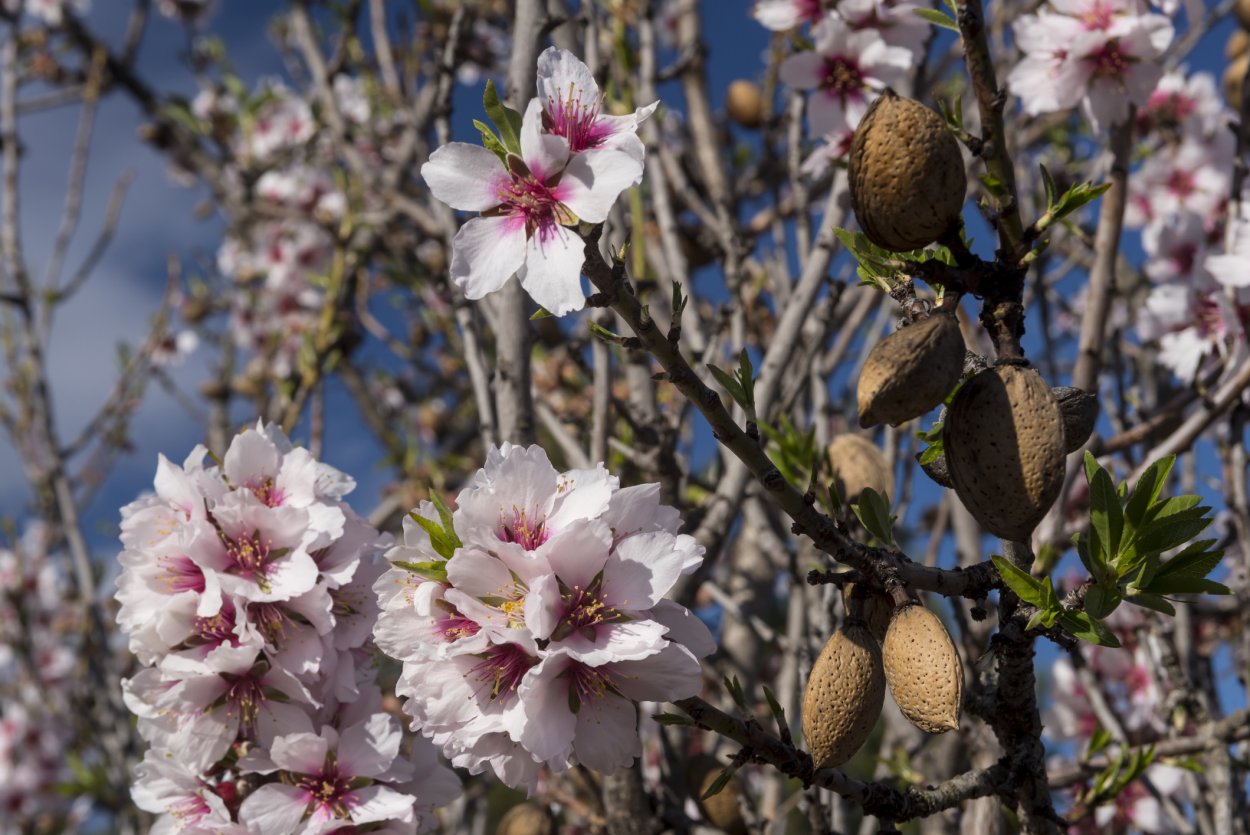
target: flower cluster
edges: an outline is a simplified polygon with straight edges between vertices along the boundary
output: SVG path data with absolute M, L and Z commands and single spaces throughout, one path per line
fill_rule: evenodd
M 583 308 L 585 299 L 580 280 L 585 247 L 575 228 L 578 222 L 603 223 L 622 190 L 642 182 L 644 149 L 636 134 L 637 126 L 654 111 L 655 103 L 626 115 L 613 116 L 603 113 L 604 100 L 589 69 L 570 52 L 553 47 L 543 52 L 538 61 L 537 97 L 526 107 L 515 144 L 506 140 L 494 150 L 455 141 L 434 151 L 420 172 L 435 197 L 455 209 L 482 213 L 464 224 L 454 239 L 450 278 L 473 300 L 501 288 L 515 274 L 532 299 L 557 316 Z
M 1149 152 L 1130 178 L 1126 224 L 1143 227 L 1142 242 L 1148 258 L 1142 270 L 1153 284 L 1137 316 L 1137 334 L 1144 340 L 1158 343 L 1160 363 L 1186 382 L 1194 379 L 1207 359 L 1227 352 L 1231 345 L 1244 344 L 1244 323 L 1250 316 L 1250 221 L 1227 213 L 1235 140 L 1226 127 L 1233 115 L 1220 99 L 1212 75 L 1177 71 L 1165 74 L 1138 113 L 1137 130 Z
M 90 0 L 0 0 L 0 8 L 10 14 L 18 14 L 24 11 L 38 18 L 48 25 L 59 26 L 63 21 L 66 10 L 82 16 L 90 10 Z
M 123 508 L 119 624 L 129 637 L 130 649 L 147 668 L 122 684 L 128 707 L 138 715 L 139 732 L 150 745 L 132 794 L 139 807 L 162 815 L 163 832 L 313 833 L 386 820 L 390 832 L 416 832 L 434 804 L 451 800 L 459 784 L 423 740 L 402 755 L 400 723 L 383 710 L 372 661 L 371 633 L 378 610 L 370 588 L 382 570 L 378 556 L 387 543 L 341 499 L 355 482 L 292 445 L 277 427 L 263 426 L 237 435 L 219 466 L 204 467 L 205 450 L 198 446 L 181 467 L 160 458 L 154 493 Z
M 346 198 L 333 175 L 334 161 L 326 141 L 320 138 L 312 104 L 278 81 L 267 81 L 244 103 L 218 88 L 202 91 L 193 102 L 191 114 L 203 131 L 232 148 L 239 165 L 256 171 L 246 177 L 243 171 L 230 172 L 237 180 L 256 175 L 254 191 L 257 202 L 272 209 L 273 219 L 256 221 L 232 231 L 218 252 L 218 270 L 238 286 L 239 292 L 232 293 L 232 329 L 235 343 L 254 353 L 256 366 L 280 378 L 294 372 L 302 348 L 318 323 L 326 295 L 321 279 L 330 269 L 335 239 L 330 231 L 346 212 Z M 349 126 L 369 125 L 372 110 L 363 83 L 354 77 L 339 75 L 334 80 L 335 105 Z M 374 151 L 365 145 L 362 154 Z
M 1163 73 L 1160 57 L 1171 42 L 1174 34 L 1172 23 L 1163 15 L 1140 12 L 1136 0 L 1052 0 L 1036 15 L 1025 15 L 1013 22 L 1014 39 L 1025 55 L 1008 76 L 1008 87 L 1021 99 L 1025 112 L 1031 115 L 1069 110 L 1079 104 L 1095 132 L 1128 119 L 1130 105 L 1144 105 Z
M 89 803 L 75 802 L 57 789 L 71 779 L 69 763 L 80 730 L 72 719 L 77 706 L 74 698 L 84 635 L 82 612 L 56 562 L 50 558 L 47 546 L 48 528 L 34 524 L 11 550 L 0 548 L 0 822 L 0 831 L 40 831 L 42 826 L 67 831 L 88 812 Z
M 780 67 L 780 78 L 793 89 L 808 91 L 807 114 L 810 134 L 823 140 L 821 147 L 804 163 L 804 170 L 815 175 L 827 169 L 832 160 L 844 157 L 849 151 L 851 135 L 872 102 L 886 86 L 905 91 L 911 69 L 920 58 L 929 25 L 915 13 L 918 4 L 903 1 L 843 0 L 835 5 L 821 0 L 758 0 L 752 11 L 757 20 L 772 31 L 784 31 L 804 23 L 811 24 L 814 49 L 802 51 L 788 57 Z
M 676 533 L 681 522 L 675 509 L 660 504 L 658 484 L 622 488 L 603 467 L 558 473 L 541 447 L 505 445 L 490 452 L 485 466 L 459 495 L 455 511 L 426 502 L 405 521 L 404 542 L 386 554 L 394 566 L 376 584 L 382 610 L 375 635 L 379 648 L 404 663 L 397 689 L 416 730 L 431 738 L 455 764 L 476 774 L 490 767 L 507 785 L 533 787 L 543 766 L 561 772 L 577 762 L 605 774 L 631 763 L 640 751 L 635 701 L 689 698 L 701 690 L 700 658 L 716 648 L 707 628 L 684 607 L 662 598 L 679 577 L 700 564 L 703 550 L 691 537 Z
M 1083 647 L 1088 667 L 1103 689 L 1102 695 L 1130 738 L 1153 737 L 1166 731 L 1164 696 L 1152 670 L 1156 668 L 1141 645 L 1134 643 L 1132 628 L 1124 619 L 1135 617 L 1122 608 L 1110 619 L 1129 648 Z M 1060 657 L 1052 667 L 1054 701 L 1043 716 L 1047 732 L 1055 742 L 1075 742 L 1080 744 L 1089 739 L 1100 724 L 1091 705 L 1091 697 L 1068 657 Z M 1134 782 L 1118 794 L 1113 802 L 1098 806 L 1073 832 L 1139 831 L 1146 833 L 1169 833 L 1173 830 L 1159 800 L 1138 782 Z M 1183 769 L 1155 762 L 1144 772 L 1153 790 L 1177 803 L 1184 803 L 1187 798 Z

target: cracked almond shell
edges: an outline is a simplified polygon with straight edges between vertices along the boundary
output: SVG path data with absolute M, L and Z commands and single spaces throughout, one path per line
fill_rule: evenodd
M 849 158 L 849 183 L 853 211 L 861 227 L 871 242 L 891 251 L 908 251 L 925 247 L 953 227 L 959 220 L 966 190 L 966 173 L 958 143 L 940 115 L 922 103 L 899 96 L 887 89 L 871 106 L 854 133 Z
M 842 495 L 849 502 L 857 502 L 865 487 L 887 496 L 893 496 L 894 484 L 893 474 L 882 451 L 869 438 L 852 434 L 843 434 L 834 438 L 828 449 L 828 455 L 834 479 L 838 484 Z
M 1035 370 L 1014 365 L 1002 365 L 980 372 L 962 386 L 952 402 L 944 426 L 944 450 L 951 479 L 961 501 L 984 528 L 995 535 L 1011 541 L 1027 541 L 1057 497 L 1063 481 L 1066 444 L 1063 415 L 1049 387 Z
M 920 730 L 934 735 L 958 728 L 963 686 L 963 673 L 959 658 L 949 634 L 939 618 L 921 604 L 909 603 L 896 610 L 887 629 L 882 652 L 886 679 L 892 696 L 905 717 Z
M 878 719 L 884 702 L 885 680 L 880 647 L 861 620 L 851 620 L 830 638 L 814 664 L 805 690 L 802 707 L 802 721 L 804 737 L 817 769 L 840 766 L 849 760 L 864 744 Z
M 898 424 L 926 413 L 941 403 L 959 381 L 964 365 L 965 347 L 957 319 L 952 312 L 937 310 L 926 319 L 894 332 L 874 346 L 865 363 L 857 384 L 858 413 L 860 425 L 865 428 L 883 423 Z

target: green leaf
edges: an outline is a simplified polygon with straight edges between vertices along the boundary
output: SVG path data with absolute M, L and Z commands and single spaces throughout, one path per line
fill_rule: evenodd
M 724 371 L 711 363 L 707 363 L 707 367 L 719 384 L 728 391 L 733 400 L 746 409 L 748 402 L 746 394 L 735 377 Z
M 918 15 L 934 25 L 951 30 L 956 32 L 960 32 L 958 25 L 954 19 L 934 9 L 922 8 L 918 8 L 913 11 Z
M 739 367 L 737 373 L 737 378 L 745 398 L 744 408 L 753 409 L 755 405 L 754 388 L 754 370 L 747 348 L 742 348 L 739 358 Z
M 1182 514 L 1174 514 L 1163 520 L 1156 520 L 1138 534 L 1135 544 L 1138 553 L 1162 552 L 1170 550 L 1187 542 L 1207 529 L 1213 520 L 1205 515 L 1211 509 L 1207 508 L 1195 508 Z
M 392 564 L 397 567 L 419 575 L 427 579 L 444 583 L 448 582 L 445 561 L 414 562 L 400 561 L 393 561 Z
M 1049 208 L 1055 206 L 1056 188 L 1054 180 L 1047 168 L 1043 165 L 1039 165 L 1044 186 L 1046 199 L 1046 203 Z
M 1133 590 L 1124 599 L 1129 603 L 1153 610 L 1169 616 L 1175 616 L 1176 612 L 1171 603 L 1159 595 Z
M 503 145 L 508 152 L 521 157 L 521 148 L 519 138 L 519 134 L 521 126 L 521 114 L 502 104 L 492 80 L 488 80 L 483 95 L 483 106 L 486 113 L 497 129 Z
M 1090 617 L 1087 613 L 1080 611 L 1065 611 L 1060 615 L 1059 619 L 1063 626 L 1069 633 L 1078 638 L 1098 645 L 1115 648 L 1121 645 L 1118 639 L 1104 624 Z
M 1095 552 L 1101 557 L 1101 551 L 1091 548 L 1089 535 L 1076 534 L 1073 539 L 1079 558 L 1086 569 L 1096 582 L 1102 582 L 1107 576 L 1108 567 L 1102 562 L 1094 557 Z
M 1223 556 L 1223 549 L 1206 550 L 1216 543 L 1216 539 L 1195 541 L 1158 568 L 1154 575 L 1154 579 L 1177 575 L 1193 577 L 1206 577 L 1219 563 Z
M 866 530 L 884 544 L 893 547 L 895 543 L 892 528 L 894 520 L 889 511 L 888 499 L 870 487 L 866 487 L 861 494 L 859 503 L 851 505 L 854 513 Z
M 1173 575 L 1163 578 L 1156 577 L 1148 587 L 1142 591 L 1152 594 L 1201 594 L 1224 595 L 1232 594 L 1232 590 L 1222 584 L 1208 579 L 1181 575 Z
M 1000 555 L 992 555 L 991 559 L 1005 585 L 1009 588 L 1023 601 L 1039 608 L 1046 609 L 1046 596 L 1042 584 L 1028 573 Z
M 1118 554 L 1123 528 L 1123 511 L 1115 484 L 1105 469 L 1099 466 L 1093 455 L 1087 450 L 1084 456 L 1084 464 L 1090 492 L 1090 515 L 1092 527 L 1098 532 L 1098 538 L 1103 554 L 1090 553 L 1092 557 L 1104 563 L 1113 563 Z
M 1050 212 L 1054 220 L 1062 218 L 1086 205 L 1099 197 L 1111 187 L 1110 182 L 1095 186 L 1087 182 L 1078 184 L 1073 186 L 1059 198 L 1051 208 Z
M 1092 734 L 1084 752 L 1081 757 L 1082 761 L 1088 761 L 1107 747 L 1113 740 L 1112 734 L 1100 725 L 1097 726 Z
M 478 129 L 482 139 L 482 143 L 484 147 L 497 155 L 501 161 L 505 163 L 509 152 L 501 141 L 491 128 L 479 120 L 473 120 L 474 126 Z
M 1168 455 L 1154 462 L 1144 470 L 1133 489 L 1133 493 L 1124 509 L 1124 514 L 1132 525 L 1140 525 L 1146 518 L 1146 512 L 1159 496 L 1176 461 L 1176 455 Z
M 744 691 L 736 675 L 728 677 L 724 677 L 723 682 L 728 692 L 736 705 L 743 711 L 749 711 L 748 705 Z
M 1116 609 L 1121 601 L 1118 587 L 1114 586 L 1108 587 L 1101 584 L 1095 584 L 1088 589 L 1086 593 L 1084 608 L 1091 617 L 1097 619 L 1105 618 Z
M 737 766 L 730 766 L 720 773 L 717 777 L 703 794 L 700 800 L 705 801 L 721 792 L 732 778 L 737 770 Z

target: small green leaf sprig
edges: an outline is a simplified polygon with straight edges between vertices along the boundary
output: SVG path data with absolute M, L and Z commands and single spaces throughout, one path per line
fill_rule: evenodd
M 1066 608 L 1056 595 L 1050 576 L 1038 579 L 997 554 L 991 558 L 1005 585 L 1037 610 L 1028 623 L 1028 628 L 1059 626 L 1078 638 L 1103 646 L 1118 647 L 1120 642 L 1103 621 L 1125 601 L 1174 617 L 1176 611 L 1168 596 L 1180 594 L 1231 594 L 1229 587 L 1207 578 L 1223 558 L 1223 550 L 1215 547 L 1216 539 L 1194 540 L 1213 522 L 1212 508 L 1202 505 L 1200 496 L 1189 495 L 1161 498 L 1162 490 L 1175 463 L 1174 454 L 1154 462 L 1145 470 L 1130 494 L 1124 482 L 1117 487 L 1109 474 L 1087 450 L 1083 463 L 1090 490 L 1090 524 L 1088 530 L 1073 537 L 1078 554 L 1090 577 L 1082 609 Z M 1163 555 L 1178 548 L 1182 550 L 1165 560 Z

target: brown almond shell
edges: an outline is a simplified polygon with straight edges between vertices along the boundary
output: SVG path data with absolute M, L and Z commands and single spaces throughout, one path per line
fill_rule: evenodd
M 1058 496 L 1063 481 L 1066 444 L 1063 415 L 1049 387 L 1035 370 L 1015 365 L 999 365 L 979 373 L 962 386 L 950 406 L 944 426 L 944 447 L 950 478 L 961 501 L 984 528 L 995 535 L 1011 541 L 1027 541 Z
M 899 330 L 881 340 L 869 353 L 857 383 L 858 414 L 860 425 L 865 428 L 884 423 L 898 424 L 922 415 L 939 405 L 957 384 L 963 370 L 965 351 L 963 337 L 954 313 L 938 309 L 926 319 Z
M 940 115 L 918 101 L 902 97 L 887 89 L 871 106 L 854 133 L 849 158 L 849 183 L 853 212 L 870 241 L 890 251 L 909 251 L 927 246 L 955 226 L 960 217 L 966 191 L 966 172 L 958 143 Z
M 830 638 L 814 664 L 805 691 L 802 706 L 802 723 L 804 736 L 816 768 L 836 767 L 845 763 L 862 747 L 873 729 L 883 706 L 886 686 L 880 647 L 861 620 L 852 620 Z
M 883 645 L 883 662 L 886 678 L 891 694 L 904 716 L 917 728 L 930 734 L 939 734 L 958 728 L 963 692 L 963 670 L 952 640 L 941 620 L 924 606 L 911 602 L 896 610 L 887 629 Z

